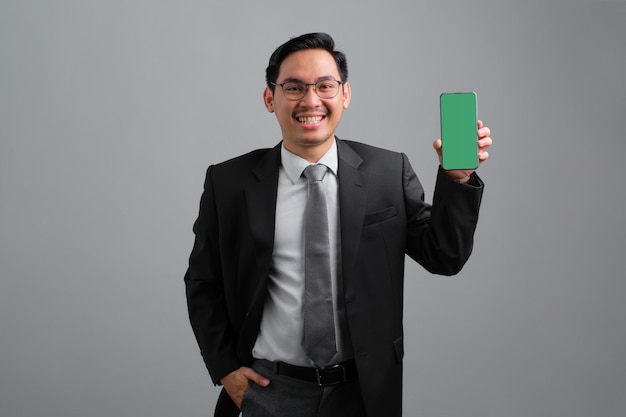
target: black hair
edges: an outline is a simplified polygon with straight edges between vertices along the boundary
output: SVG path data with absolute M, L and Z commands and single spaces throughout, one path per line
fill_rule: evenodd
M 329 35 L 325 33 L 309 33 L 291 39 L 280 46 L 274 51 L 270 58 L 266 71 L 266 84 L 274 92 L 274 85 L 270 84 L 276 82 L 282 62 L 291 54 L 301 50 L 314 49 L 321 49 L 330 53 L 333 57 L 336 63 L 342 81 L 347 81 L 348 75 L 347 60 L 344 53 L 334 49 L 335 44 L 333 38 Z

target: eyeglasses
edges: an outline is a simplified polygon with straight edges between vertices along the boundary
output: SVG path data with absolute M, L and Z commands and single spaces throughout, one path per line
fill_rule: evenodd
M 345 82 L 331 79 L 321 80 L 315 83 L 306 83 L 299 81 L 289 81 L 279 84 L 270 82 L 271 85 L 280 86 L 285 97 L 289 100 L 300 100 L 305 97 L 309 86 L 313 86 L 316 93 L 321 99 L 331 99 L 337 96 L 340 86 Z

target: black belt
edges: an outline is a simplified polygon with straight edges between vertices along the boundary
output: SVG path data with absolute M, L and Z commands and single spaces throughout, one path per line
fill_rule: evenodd
M 270 362 L 273 366 L 274 373 L 287 376 L 299 380 L 316 383 L 320 387 L 339 384 L 355 380 L 357 376 L 357 370 L 355 360 L 350 360 L 336 365 L 330 365 L 322 369 L 321 368 L 305 367 L 291 365 L 283 362 Z

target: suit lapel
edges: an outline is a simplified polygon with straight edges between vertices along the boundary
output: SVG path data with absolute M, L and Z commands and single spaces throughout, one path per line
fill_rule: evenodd
M 274 241 L 274 234 L 276 201 L 280 160 L 280 144 L 268 152 L 258 165 L 251 171 L 258 181 L 246 188 L 246 201 L 251 233 L 255 243 L 257 264 L 262 283 L 267 276 L 269 271 Z
M 344 280 L 350 273 L 354 264 L 360 240 L 365 212 L 367 193 L 367 176 L 358 170 L 363 159 L 348 145 L 340 140 L 337 141 L 339 163 L 338 170 L 341 232 L 342 266 Z

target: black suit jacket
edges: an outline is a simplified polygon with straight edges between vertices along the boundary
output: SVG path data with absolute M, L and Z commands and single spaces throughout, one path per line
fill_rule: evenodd
M 432 273 L 451 275 L 459 272 L 471 253 L 482 193 L 482 182 L 474 173 L 469 185 L 455 183 L 439 172 L 432 206 L 424 202 L 423 190 L 405 155 L 354 142 L 337 140 L 342 270 L 345 304 L 361 389 L 368 416 L 400 417 L 402 406 L 403 313 L 403 283 L 405 253 Z M 280 144 L 271 149 L 258 150 L 208 168 L 198 217 L 194 225 L 195 241 L 185 279 L 190 319 L 205 363 L 215 384 L 224 376 L 243 365 L 251 365 L 251 352 L 259 330 L 273 248 L 275 213 L 280 155 Z M 237 415 L 238 410 L 223 391 L 216 410 L 218 416 Z

